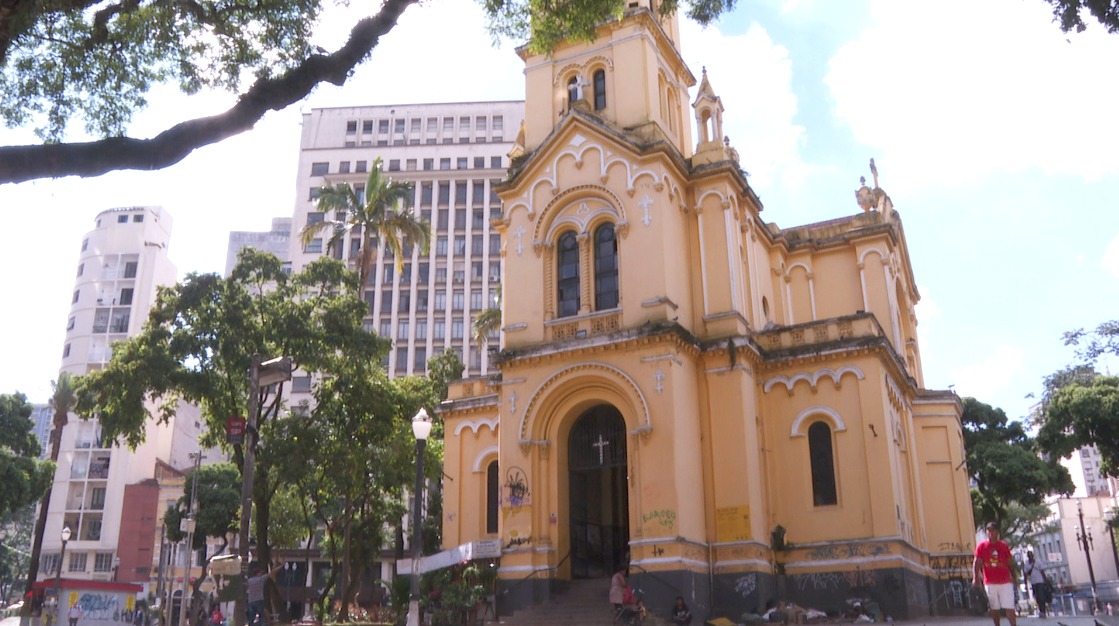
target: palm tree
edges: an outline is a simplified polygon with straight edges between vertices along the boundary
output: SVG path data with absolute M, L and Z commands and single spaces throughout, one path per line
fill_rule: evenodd
M 69 414 L 74 408 L 77 402 L 77 396 L 75 380 L 69 372 L 60 372 L 57 380 L 51 382 L 53 393 L 47 403 L 53 411 L 53 430 L 51 436 L 51 461 L 56 463 L 59 458 L 61 435 L 69 420 Z M 30 592 L 37 576 L 46 521 L 53 488 L 53 481 L 40 501 L 39 514 L 36 522 L 25 594 Z M 31 602 L 27 600 L 21 613 L 21 625 L 30 619 Z M 63 563 L 59 562 L 57 567 L 61 569 Z
M 76 387 L 73 377 L 69 372 L 59 372 L 58 380 L 51 382 L 53 392 L 48 402 L 49 407 L 53 410 L 53 424 L 51 456 L 52 461 L 57 462 L 59 454 L 61 434 L 63 429 L 68 423 L 68 416 L 73 410 L 77 402 Z
M 494 301 L 490 307 L 479 312 L 474 318 L 472 323 L 473 339 L 476 344 L 481 348 L 487 344 L 490 335 L 501 327 L 502 316 L 501 311 L 501 303 L 502 293 L 500 285 L 496 291 L 496 296 Z
M 351 234 L 360 235 L 360 246 L 355 263 L 360 281 L 359 291 L 364 289 L 376 257 L 377 248 L 382 246 L 394 257 L 397 272 L 402 271 L 405 249 L 410 243 L 420 244 L 422 252 L 426 253 L 431 239 L 430 225 L 420 219 L 409 206 L 412 189 L 411 183 L 395 181 L 383 175 L 381 158 L 377 157 L 374 161 L 368 175 L 362 199 L 347 182 L 321 188 L 316 207 L 325 214 L 334 211 L 334 218 L 305 226 L 301 232 L 302 243 L 307 246 L 323 229 L 333 229 L 326 248 L 346 240 Z

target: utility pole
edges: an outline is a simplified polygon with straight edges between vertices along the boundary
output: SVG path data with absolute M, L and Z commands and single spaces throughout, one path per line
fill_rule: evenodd
M 197 497 L 196 499 L 199 474 L 202 459 L 205 458 L 200 451 L 189 455 L 194 461 L 194 470 L 190 498 L 188 502 L 187 517 L 183 520 L 186 524 L 186 544 L 185 548 L 186 560 L 183 583 L 183 592 L 180 615 L 180 626 L 187 626 L 190 622 L 189 618 L 191 606 L 192 594 L 188 594 L 190 575 L 192 567 L 193 545 L 193 539 L 196 522 Z
M 1100 605 L 1095 575 L 1091 555 L 1091 550 L 1093 546 L 1093 542 L 1092 537 L 1089 531 L 1085 526 L 1084 518 L 1081 501 L 1078 499 L 1077 504 L 1079 524 L 1076 528 L 1076 534 L 1078 543 L 1085 554 L 1090 580 L 1093 603 L 1093 614 L 1097 614 L 1100 610 Z

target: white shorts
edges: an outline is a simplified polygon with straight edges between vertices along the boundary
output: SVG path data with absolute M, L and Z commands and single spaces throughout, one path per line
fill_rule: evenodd
M 993 611 L 1002 610 L 1015 610 L 1014 599 L 1014 583 L 1004 583 L 1002 584 L 989 584 L 985 587 L 988 599 L 989 609 Z

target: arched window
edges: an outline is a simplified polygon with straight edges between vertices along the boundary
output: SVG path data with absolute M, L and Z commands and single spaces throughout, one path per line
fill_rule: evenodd
M 603 310 L 618 307 L 619 297 L 618 264 L 617 259 L 617 246 L 614 225 L 610 223 L 604 223 L 595 230 L 594 246 L 595 296 L 595 310 Z
M 486 532 L 490 534 L 494 534 L 498 532 L 500 491 L 498 467 L 498 462 L 495 460 L 488 464 L 487 469 L 486 504 Z
M 579 80 L 579 76 L 574 76 L 567 82 L 568 101 L 569 107 L 581 98 Z
M 579 294 L 580 288 L 578 243 L 574 231 L 568 231 L 559 237 L 557 249 L 557 257 L 558 317 L 563 317 L 576 315 L 580 309 Z
M 814 506 L 837 505 L 837 496 L 831 428 L 824 421 L 817 421 L 808 428 L 808 437 L 812 484 Z
M 594 109 L 597 111 L 605 109 L 606 105 L 606 89 L 605 74 L 604 70 L 600 69 L 593 73 Z

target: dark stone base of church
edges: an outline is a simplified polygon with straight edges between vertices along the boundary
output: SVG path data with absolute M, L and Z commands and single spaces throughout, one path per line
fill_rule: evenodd
M 831 615 L 854 611 L 856 601 L 877 619 L 911 620 L 931 616 L 980 615 L 985 609 L 982 600 L 975 595 L 968 580 L 961 578 L 938 579 L 925 577 L 901 568 L 781 575 L 753 572 L 717 575 L 713 579 L 701 573 L 680 570 L 648 572 L 633 567 L 630 578 L 631 586 L 641 591 L 647 608 L 654 614 L 667 615 L 677 596 L 683 596 L 697 618 L 705 620 L 723 616 L 740 623 L 745 613 L 761 614 L 781 600 L 793 602 L 801 607 L 819 610 Z M 530 578 L 513 583 L 499 582 L 497 605 L 501 616 L 542 603 L 566 591 L 567 581 Z M 609 585 L 609 578 L 602 578 L 604 602 Z

